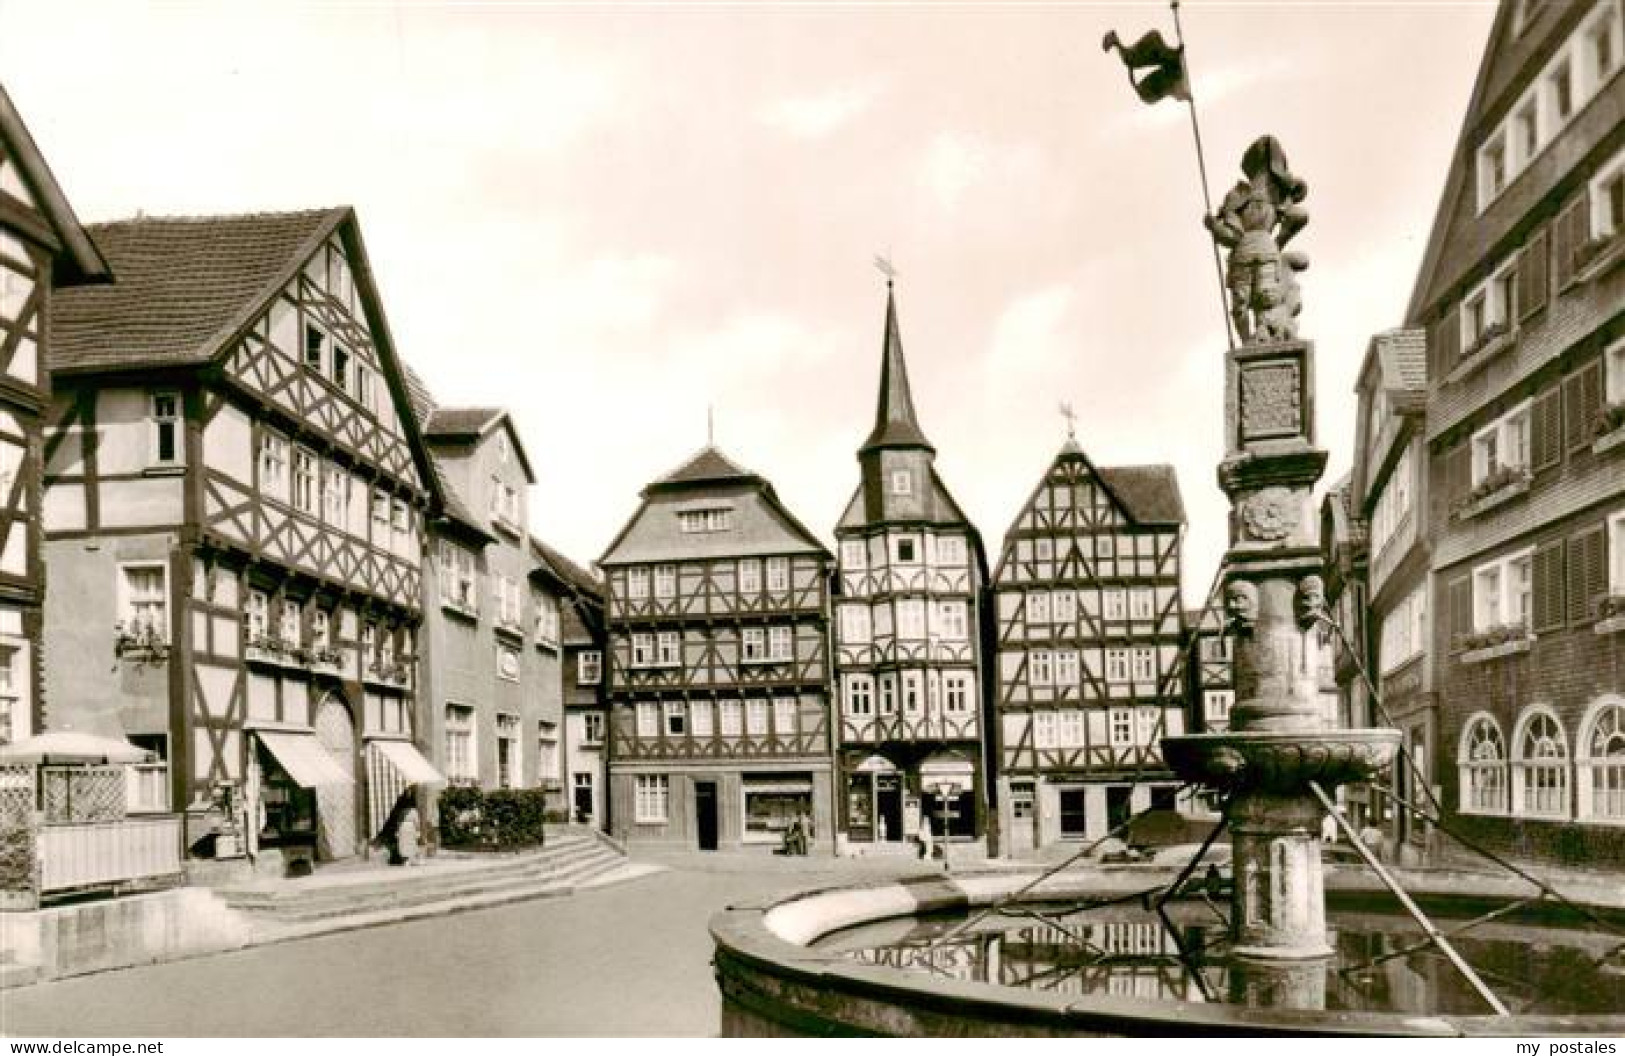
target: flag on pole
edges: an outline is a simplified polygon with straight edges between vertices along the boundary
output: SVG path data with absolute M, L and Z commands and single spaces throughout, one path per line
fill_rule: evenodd
M 1127 70 L 1130 83 L 1144 103 L 1153 104 L 1169 97 L 1187 101 L 1192 99 L 1184 62 L 1183 49 L 1168 45 L 1158 30 L 1151 30 L 1130 46 L 1124 46 L 1115 31 L 1108 32 L 1103 41 L 1103 51 L 1117 50 Z

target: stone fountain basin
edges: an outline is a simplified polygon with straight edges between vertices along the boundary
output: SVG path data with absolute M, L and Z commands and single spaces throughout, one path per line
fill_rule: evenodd
M 1402 733 L 1397 729 L 1363 728 L 1283 732 L 1259 731 L 1200 734 L 1163 738 L 1160 746 L 1170 768 L 1183 780 L 1222 790 L 1244 790 L 1285 794 L 1306 795 L 1308 782 L 1318 782 L 1327 792 L 1339 785 L 1367 780 L 1392 765 L 1402 741 Z
M 721 1036 L 913 1036 L 917 1037 L 1238 1036 L 1561 1036 L 1611 1037 L 1625 1034 L 1625 1015 L 1467 1016 L 1361 1012 L 1317 1012 L 1094 995 L 1084 996 L 950 979 L 857 961 L 810 946 L 824 936 L 850 926 L 940 911 L 972 912 L 1014 894 L 1043 875 L 1037 867 L 974 870 L 810 891 L 734 906 L 711 919 L 715 974 L 722 999 Z M 1468 915 L 1527 895 L 1527 885 L 1483 874 L 1395 869 L 1403 885 L 1429 912 L 1448 909 Z M 1043 903 L 1126 894 L 1176 878 L 1176 868 L 1156 866 L 1077 866 L 1038 885 L 1019 900 Z M 1391 897 L 1368 872 L 1330 867 L 1326 884 L 1329 897 L 1341 904 L 1392 907 Z M 1607 898 L 1592 907 L 1618 916 L 1622 907 Z

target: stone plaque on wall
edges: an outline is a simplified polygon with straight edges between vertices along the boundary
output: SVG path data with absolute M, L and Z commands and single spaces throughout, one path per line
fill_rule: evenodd
M 1278 361 L 1243 365 L 1240 378 L 1240 402 L 1241 440 L 1249 440 L 1296 436 L 1302 434 L 1302 384 L 1299 365 L 1296 361 Z

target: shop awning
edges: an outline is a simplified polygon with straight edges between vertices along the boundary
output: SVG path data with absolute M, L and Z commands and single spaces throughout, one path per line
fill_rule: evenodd
M 374 749 L 381 755 L 398 771 L 408 784 L 427 784 L 446 785 L 448 780 L 409 742 L 392 740 L 374 740 L 369 742 L 369 748 Z
M 879 754 L 872 754 L 860 762 L 853 770 L 857 773 L 896 773 L 898 768 L 892 761 Z
M 314 734 L 282 731 L 256 730 L 255 735 L 296 783 L 307 788 L 331 787 L 354 784 L 353 780 L 318 741 Z

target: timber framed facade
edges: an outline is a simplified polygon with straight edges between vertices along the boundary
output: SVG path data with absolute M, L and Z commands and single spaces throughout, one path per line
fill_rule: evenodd
M 1182 541 L 1185 518 L 1173 469 L 1167 466 L 1096 468 L 1075 441 L 1068 439 L 1012 525 L 993 578 L 992 607 L 997 645 L 996 743 L 998 755 L 1000 826 L 1008 852 L 1018 854 L 1063 840 L 1099 839 L 1145 808 L 1174 808 L 1178 783 L 1163 761 L 1157 740 L 1185 732 L 1186 668 L 1180 653 L 1187 641 L 1180 599 Z
M 642 504 L 599 561 L 605 576 L 606 631 L 602 673 L 609 702 L 609 823 L 613 834 L 632 843 L 713 850 L 751 845 L 779 845 L 792 819 L 804 814 L 812 821 L 814 839 L 828 847 L 833 843 L 827 610 L 830 554 L 778 500 L 771 484 L 707 447 L 670 475 L 644 488 Z
M 109 266 L 79 224 L 11 100 L 0 87 L 0 745 L 42 731 L 46 720 L 43 691 L 43 602 L 46 584 L 41 523 L 43 421 L 51 390 L 46 354 L 51 338 L 49 319 L 54 288 L 111 281 Z
M 979 841 L 987 837 L 990 799 L 988 758 L 985 749 L 985 688 L 981 596 L 988 577 L 982 540 L 935 471 L 935 453 L 917 420 L 903 352 L 894 294 L 889 283 L 875 426 L 858 452 L 860 483 L 835 529 L 840 553 L 835 618 L 840 829 L 848 847 L 876 849 L 912 840 L 928 825 L 935 839 Z
M 44 520 L 55 590 L 46 605 L 48 632 L 61 653 L 47 665 L 47 683 L 64 722 L 122 733 L 168 760 L 168 806 L 186 812 L 188 848 L 195 854 L 285 851 L 332 859 L 360 854 L 398 795 L 432 771 L 415 747 L 413 722 L 424 522 L 440 502 L 352 209 L 296 213 L 123 221 L 89 229 L 126 283 L 58 299 L 50 360 L 57 377 L 46 426 Z

